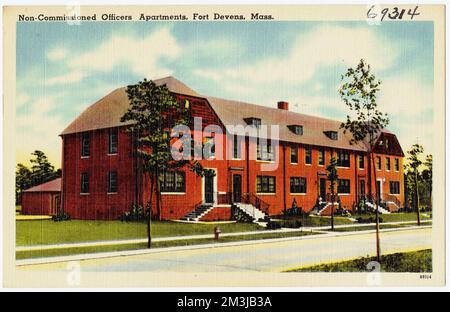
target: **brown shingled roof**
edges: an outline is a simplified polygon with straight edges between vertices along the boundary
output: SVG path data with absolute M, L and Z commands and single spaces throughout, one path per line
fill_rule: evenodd
M 61 190 L 61 178 L 58 178 L 47 182 L 33 187 L 23 191 L 24 192 L 60 192 Z
M 121 87 L 113 91 L 90 106 L 79 115 L 69 126 L 65 128 L 61 134 L 62 135 L 98 129 L 102 129 L 131 124 L 132 122 L 121 123 L 120 119 L 128 109 L 129 103 L 125 87 Z M 178 80 L 172 77 L 167 77 L 158 80 L 154 80 L 155 84 L 160 85 L 166 84 L 169 90 L 176 93 L 199 97 L 199 94 Z
M 364 145 L 349 145 L 350 136 L 344 133 L 340 128 L 341 122 L 334 120 L 311 116 L 297 113 L 282 109 L 273 108 L 236 101 L 222 99 L 211 97 L 207 98 L 214 110 L 221 120 L 224 125 L 241 125 L 245 127 L 247 125 L 243 118 L 251 117 L 260 118 L 263 125 L 280 125 L 279 130 L 279 134 L 280 140 L 288 142 L 340 148 L 355 150 L 365 150 Z M 295 135 L 287 126 L 289 125 L 298 125 L 303 126 L 303 135 Z M 325 131 L 338 131 L 338 140 L 333 140 L 326 136 Z
M 247 126 L 243 118 L 253 117 L 260 118 L 262 123 L 266 125 L 280 125 L 280 140 L 289 142 L 348 149 L 362 151 L 366 149 L 362 144 L 358 145 L 349 145 L 350 138 L 349 134 L 344 134 L 340 127 L 341 122 L 334 120 L 296 113 L 285 110 L 258 105 L 206 96 L 201 95 L 173 77 L 167 77 L 153 81 L 159 85 L 166 84 L 170 91 L 174 93 L 204 98 L 208 100 L 214 110 L 224 125 L 240 125 Z M 125 123 L 120 122 L 121 116 L 125 113 L 128 108 L 129 102 L 124 88 L 118 88 L 92 105 L 79 115 L 62 133 L 62 135 L 79 132 L 131 124 L 131 122 Z M 288 125 L 303 125 L 303 135 L 296 135 L 288 129 Z M 325 131 L 338 131 L 338 140 L 332 140 L 325 135 Z

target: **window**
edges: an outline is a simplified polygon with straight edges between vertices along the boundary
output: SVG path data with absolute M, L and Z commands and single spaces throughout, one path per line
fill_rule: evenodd
M 109 149 L 108 153 L 111 154 L 117 154 L 118 148 L 118 128 L 111 128 L 109 132 Z
M 109 171 L 108 174 L 108 193 L 116 193 L 117 191 L 117 172 L 115 171 Z
M 324 132 L 326 136 L 333 140 L 338 140 L 338 135 L 337 131 L 326 131 Z
M 341 194 L 350 194 L 350 180 L 348 179 L 338 179 L 338 193 Z
M 376 159 L 376 164 L 377 170 L 381 170 L 381 157 L 377 156 Z
M 307 185 L 306 178 L 302 177 L 291 177 L 290 180 L 290 193 L 306 193 L 307 191 Z
M 391 159 L 388 157 L 386 157 L 386 170 L 389 171 L 391 170 Z
M 396 195 L 400 194 L 400 183 L 397 181 L 390 181 L 390 194 L 394 194 Z
M 80 191 L 82 194 L 86 194 L 89 193 L 89 177 L 88 173 L 85 173 L 85 172 L 81 174 L 81 180 Z
M 362 154 L 360 154 L 359 157 L 359 169 L 364 169 L 364 160 L 365 156 Z
M 274 176 L 257 176 L 257 193 L 275 193 L 276 189 L 276 181 Z
M 215 141 L 213 137 L 205 137 L 204 140 L 203 147 L 204 155 L 203 155 L 205 159 L 209 159 L 214 157 L 215 155 Z
M 275 160 L 275 157 L 274 152 L 271 145 L 271 142 L 268 140 L 265 141 L 265 144 L 264 144 L 258 140 L 257 147 L 257 160 L 267 161 L 271 161 Z
M 395 171 L 399 171 L 399 160 L 400 159 L 396 158 L 394 160 L 394 165 Z
M 311 164 L 312 162 L 312 150 L 311 146 L 307 146 L 305 149 L 305 164 Z
M 90 136 L 88 132 L 82 134 L 82 138 L 81 155 L 82 157 L 86 157 L 90 156 Z
M 234 135 L 233 138 L 233 158 L 236 159 L 240 159 L 241 157 L 241 141 L 238 135 Z
M 291 163 L 296 164 L 298 163 L 298 146 L 295 145 L 290 147 L 290 153 Z
M 325 152 L 323 148 L 322 148 L 318 150 L 318 165 L 323 166 L 325 162 Z
M 340 167 L 350 167 L 350 155 L 349 151 L 343 150 L 338 150 L 337 153 L 337 166 Z
M 180 171 L 165 171 L 164 173 L 160 174 L 160 182 L 161 192 L 170 193 L 184 193 L 185 191 L 185 173 Z
M 303 126 L 299 125 L 289 125 L 288 127 L 294 134 L 299 135 L 303 135 Z
M 244 120 L 247 124 L 255 127 L 256 128 L 260 128 L 261 126 L 261 119 L 252 117 L 248 118 L 245 118 Z

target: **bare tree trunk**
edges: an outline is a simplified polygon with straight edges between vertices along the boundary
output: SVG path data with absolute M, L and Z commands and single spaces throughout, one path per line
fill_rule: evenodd
M 368 180 L 367 189 L 367 195 L 369 195 L 364 197 L 366 198 L 364 203 L 368 202 L 367 201 L 367 197 L 371 199 L 373 194 L 372 189 L 372 164 L 371 155 L 370 151 L 368 152 L 367 153 L 367 159 L 368 173 L 367 182 Z M 364 208 L 366 211 L 367 212 L 366 206 L 364 206 Z M 364 195 L 366 195 L 365 193 Z
M 421 224 L 420 216 L 419 201 L 418 181 L 418 179 L 417 168 L 416 170 L 415 168 L 415 186 L 416 204 L 417 221 L 417 225 L 420 226 Z
M 154 186 L 154 175 L 152 172 L 150 175 L 151 184 L 150 189 L 150 197 L 148 209 L 147 222 L 147 229 L 148 243 L 147 247 L 150 248 L 151 248 L 151 223 L 152 207 L 153 201 L 152 203 L 153 198 Z
M 332 204 L 331 211 L 331 230 L 334 231 L 334 190 L 331 195 L 331 206 Z
M 378 190 L 376 184 L 377 183 L 376 176 L 376 171 L 374 157 L 372 152 L 371 155 L 371 165 L 369 165 L 369 171 L 373 170 L 373 179 L 375 182 L 375 198 L 374 203 L 375 203 L 376 223 L 376 254 L 377 260 L 380 264 L 380 241 L 379 230 L 380 230 L 379 225 L 379 221 L 378 200 Z M 372 181 L 370 181 L 370 184 L 372 184 Z
M 161 204 L 160 200 L 161 198 L 160 189 L 159 172 L 160 171 L 156 170 L 156 178 L 155 176 L 156 182 L 156 200 L 157 216 L 156 216 L 158 220 L 161 220 Z

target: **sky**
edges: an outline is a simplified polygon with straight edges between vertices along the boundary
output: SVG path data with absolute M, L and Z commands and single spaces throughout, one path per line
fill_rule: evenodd
M 136 83 L 144 78 L 155 79 L 171 75 L 182 81 L 198 93 L 273 107 L 279 100 L 288 101 L 292 111 L 340 120 L 344 120 L 349 112 L 338 94 L 341 76 L 350 67 L 355 67 L 361 58 L 369 63 L 376 77 L 382 81 L 378 102 L 380 110 L 388 114 L 390 121 L 388 129 L 396 134 L 405 153 L 413 143 L 421 143 L 429 154 L 432 150 L 433 111 L 434 41 L 433 22 L 384 22 L 379 25 L 370 25 L 365 22 L 272 22 L 101 22 L 72 25 L 65 23 L 32 23 L 22 22 L 17 24 L 16 91 L 16 162 L 28 163 L 31 153 L 37 149 L 44 151 L 57 169 L 61 165 L 61 139 L 59 135 L 66 126 L 90 105 L 116 88 Z

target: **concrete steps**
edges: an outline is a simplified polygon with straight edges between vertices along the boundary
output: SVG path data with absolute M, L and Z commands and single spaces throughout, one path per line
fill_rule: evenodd
M 201 205 L 199 206 L 195 209 L 191 211 L 183 217 L 182 216 L 181 220 L 190 221 L 194 221 L 194 222 L 198 221 L 205 215 L 214 208 L 213 205 L 208 205 L 204 204 L 206 205 Z
M 254 222 L 258 222 L 258 220 L 267 218 L 266 217 L 266 214 L 252 205 L 253 204 L 237 203 L 234 205 L 243 212 L 249 216 L 253 218 Z
M 378 212 L 382 214 L 390 214 L 390 211 L 384 208 L 379 205 L 378 206 Z M 374 204 L 369 202 L 366 202 L 366 206 L 367 206 L 373 210 L 374 212 L 376 209 Z

